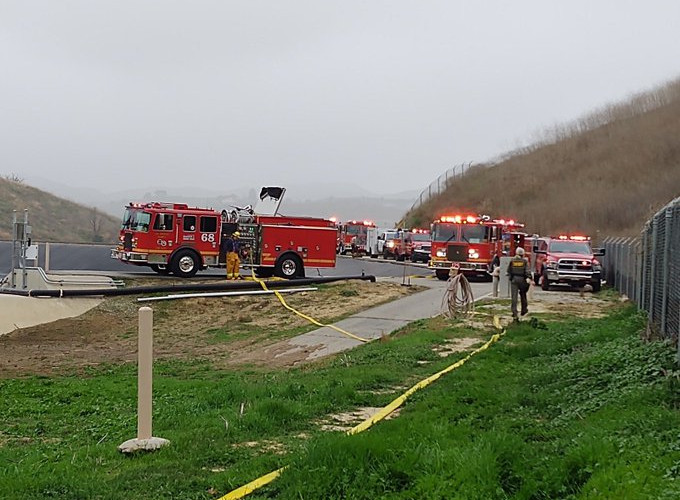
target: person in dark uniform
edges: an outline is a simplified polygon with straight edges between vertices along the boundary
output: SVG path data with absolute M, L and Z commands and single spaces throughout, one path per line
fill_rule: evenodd
M 519 320 L 517 305 L 518 293 L 521 301 L 521 315 L 523 316 L 528 313 L 527 294 L 530 284 L 530 274 L 528 260 L 524 257 L 525 253 L 524 248 L 518 247 L 515 256 L 509 263 L 507 270 L 507 274 L 510 278 L 511 290 L 511 309 L 514 322 Z

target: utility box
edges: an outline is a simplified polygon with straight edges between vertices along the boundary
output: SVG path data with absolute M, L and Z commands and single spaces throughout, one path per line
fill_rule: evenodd
M 507 273 L 508 266 L 513 257 L 504 256 L 500 258 L 500 273 L 499 294 L 499 298 L 510 298 L 510 278 Z

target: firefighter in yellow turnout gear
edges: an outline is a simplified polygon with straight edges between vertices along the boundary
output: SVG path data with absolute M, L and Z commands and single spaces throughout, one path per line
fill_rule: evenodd
M 516 254 L 510 262 L 507 269 L 507 274 L 510 278 L 511 290 L 511 309 L 514 322 L 519 320 L 517 305 L 518 293 L 521 301 L 521 315 L 523 316 L 528 313 L 527 294 L 530 284 L 530 274 L 528 260 L 524 257 L 525 251 L 520 247 L 516 249 Z
M 240 257 L 239 259 L 240 244 L 239 240 L 240 234 L 237 230 L 232 235 L 228 236 L 225 242 L 226 258 L 226 276 L 228 280 L 233 279 L 243 279 L 240 275 Z

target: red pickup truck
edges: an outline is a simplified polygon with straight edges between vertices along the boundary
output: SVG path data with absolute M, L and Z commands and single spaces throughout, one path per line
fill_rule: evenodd
M 536 285 L 541 285 L 542 290 L 548 290 L 551 284 L 568 284 L 574 287 L 581 287 L 587 284 L 591 285 L 594 292 L 598 292 L 601 288 L 602 267 L 596 257 L 605 255 L 604 249 L 592 249 L 589 237 L 583 236 L 571 236 L 562 235 L 555 237 L 543 237 L 535 239 L 533 251 L 536 256 L 534 271 L 534 278 Z

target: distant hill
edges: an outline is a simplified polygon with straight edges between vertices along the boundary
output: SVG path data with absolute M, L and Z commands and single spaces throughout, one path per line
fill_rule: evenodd
M 574 123 L 551 131 L 541 143 L 509 154 L 496 164 L 474 167 L 442 193 L 405 215 L 406 224 L 422 226 L 444 212 L 465 211 L 515 219 L 525 222 L 528 231 L 547 234 L 571 231 L 585 232 L 594 237 L 638 234 L 646 220 L 658 209 L 680 194 L 680 78 L 654 90 L 637 95 L 624 102 L 609 106 Z
M 51 194 L 24 184 L 20 179 L 11 178 L 0 178 L 0 239 L 9 240 L 12 236 L 12 210 L 17 210 L 18 217 L 23 220 L 24 209 L 29 209 L 29 222 L 32 228 L 32 238 L 39 242 L 52 241 L 81 243 L 88 242 L 98 242 L 113 243 L 117 237 L 119 224 L 117 219 L 94 208 L 85 206 L 59 198 Z

